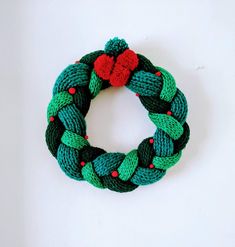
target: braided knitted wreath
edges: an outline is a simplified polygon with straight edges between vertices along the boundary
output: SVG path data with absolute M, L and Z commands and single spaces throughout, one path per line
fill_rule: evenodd
M 145 57 L 129 49 L 124 39 L 113 38 L 106 43 L 104 51 L 100 50 L 87 54 L 74 64 L 68 66 L 58 77 L 53 88 L 53 97 L 47 109 L 48 126 L 46 132 L 46 140 L 49 150 L 56 159 L 64 172 L 70 177 L 76 180 L 85 180 L 99 188 L 106 188 L 118 192 L 128 192 L 134 190 L 140 185 L 145 185 L 153 183 L 161 179 L 165 174 L 167 169 L 173 166 L 180 159 L 182 151 L 189 139 L 189 127 L 186 122 L 187 108 L 186 98 L 180 90 L 176 88 L 175 81 L 171 74 L 161 67 L 156 67 Z M 153 136 L 145 139 L 139 144 L 138 148 L 126 154 L 117 152 L 109 153 L 100 148 L 91 146 L 87 139 L 85 117 L 90 106 L 91 99 L 95 98 L 101 90 L 110 86 L 119 87 L 124 85 L 136 94 L 148 112 L 149 117 L 157 128 Z

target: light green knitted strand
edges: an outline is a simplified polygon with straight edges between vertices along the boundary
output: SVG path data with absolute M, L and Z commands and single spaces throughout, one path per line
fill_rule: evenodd
M 47 113 L 47 118 L 49 123 L 49 118 L 52 116 L 56 116 L 59 110 L 63 108 L 63 107 L 72 103 L 73 101 L 73 97 L 68 92 L 64 91 L 55 95 L 50 102 L 48 106 Z
M 102 80 L 99 78 L 94 70 L 92 70 L 91 75 L 90 81 L 89 84 L 89 89 L 92 95 L 92 98 L 95 98 L 99 93 L 101 89 L 102 85 Z
M 160 98 L 163 100 L 168 101 L 166 102 L 171 102 L 173 98 L 176 93 L 177 90 L 175 81 L 173 77 L 169 72 L 164 69 L 160 67 L 156 67 L 156 69 L 160 71 L 162 75 L 163 81 L 163 85 L 162 90 L 160 94 Z
M 156 168 L 166 170 L 171 167 L 177 163 L 181 156 L 182 152 L 180 150 L 180 152 L 173 155 L 174 156 L 165 157 L 161 157 L 155 156 L 152 161 L 155 167 Z
M 83 176 L 86 181 L 87 181 L 96 187 L 101 188 L 105 188 L 101 182 L 99 178 L 94 171 L 93 167 L 91 162 L 88 162 L 81 170 Z
M 127 154 L 125 158 L 121 164 L 118 169 L 119 177 L 121 179 L 124 181 L 130 180 L 129 179 L 133 174 L 138 164 L 138 161 L 137 150 L 132 150 Z
M 161 129 L 167 133 L 171 138 L 175 140 L 179 139 L 181 135 L 182 135 L 184 130 L 181 124 L 174 118 L 173 117 L 166 114 L 150 113 L 148 114 L 152 122 L 160 129 Z
M 83 148 L 85 146 L 89 145 L 89 142 L 81 136 L 75 133 L 68 130 L 65 130 L 61 138 L 62 143 L 63 143 L 68 146 L 79 150 Z

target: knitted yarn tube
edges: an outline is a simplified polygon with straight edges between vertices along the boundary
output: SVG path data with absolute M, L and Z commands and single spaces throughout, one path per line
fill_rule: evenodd
M 141 185 L 151 184 L 161 179 L 165 174 L 167 169 L 174 165 L 180 159 L 181 154 L 189 139 L 190 131 L 186 119 L 188 109 L 185 96 L 176 86 L 173 76 L 163 68 L 154 66 L 147 58 L 131 50 L 123 39 L 114 38 L 107 42 L 104 50 L 99 50 L 83 56 L 80 61 L 65 68 L 56 80 L 53 90 L 53 96 L 48 106 L 47 113 L 48 126 L 46 132 L 46 142 L 51 153 L 57 160 L 61 168 L 69 177 L 80 181 L 85 180 L 98 188 L 106 188 L 118 192 L 129 192 Z M 137 148 L 125 154 L 117 152 L 109 153 L 102 149 L 91 145 L 87 139 L 85 117 L 89 109 L 91 100 L 97 96 L 99 92 L 110 86 L 118 87 L 125 86 L 136 94 L 147 111 L 150 119 L 157 127 L 155 134 L 143 140 Z

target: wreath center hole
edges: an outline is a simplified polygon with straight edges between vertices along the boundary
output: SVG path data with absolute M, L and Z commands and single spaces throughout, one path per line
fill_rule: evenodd
M 112 87 L 101 91 L 97 97 L 91 101 L 91 106 L 86 117 L 87 129 L 87 134 L 89 137 L 89 141 L 92 146 L 96 146 L 104 149 L 108 152 L 128 152 L 133 149 L 137 149 L 142 140 L 153 135 L 156 129 L 156 128 L 148 117 L 148 112 L 141 103 L 138 97 L 132 92 L 126 88 L 112 88 Z

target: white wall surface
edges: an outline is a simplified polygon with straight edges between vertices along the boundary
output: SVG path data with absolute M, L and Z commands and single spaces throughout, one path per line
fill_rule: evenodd
M 235 88 L 235 20 L 234 16 L 235 2 L 227 0 L 169 0 L 159 1 L 149 0 L 141 1 L 133 0 L 105 1 L 85 0 L 36 0 L 0 0 L 0 80 L 1 86 L 0 109 L 1 124 L 0 155 L 0 246 L 5 247 L 106 247 L 110 246 L 187 247 L 235 247 L 235 202 L 234 198 L 235 178 L 235 163 L 234 159 L 235 147 L 235 106 L 234 102 Z M 191 139 L 178 165 L 171 169 L 162 180 L 150 186 L 141 187 L 130 193 L 120 194 L 105 190 L 99 190 L 84 182 L 77 182 L 65 176 L 47 149 L 44 139 L 46 125 L 46 107 L 51 98 L 51 92 L 55 79 L 62 69 L 90 51 L 103 49 L 105 42 L 115 36 L 125 38 L 131 48 L 149 58 L 154 64 L 164 67 L 174 75 L 178 86 L 185 94 L 188 100 L 189 108 L 188 122 L 191 129 Z M 112 151 L 126 152 L 137 147 L 143 138 L 152 135 L 154 128 L 153 124 L 148 120 L 146 112 L 132 92 L 123 89 L 110 89 L 100 94 L 92 105 L 87 117 L 88 132 L 91 143 Z

